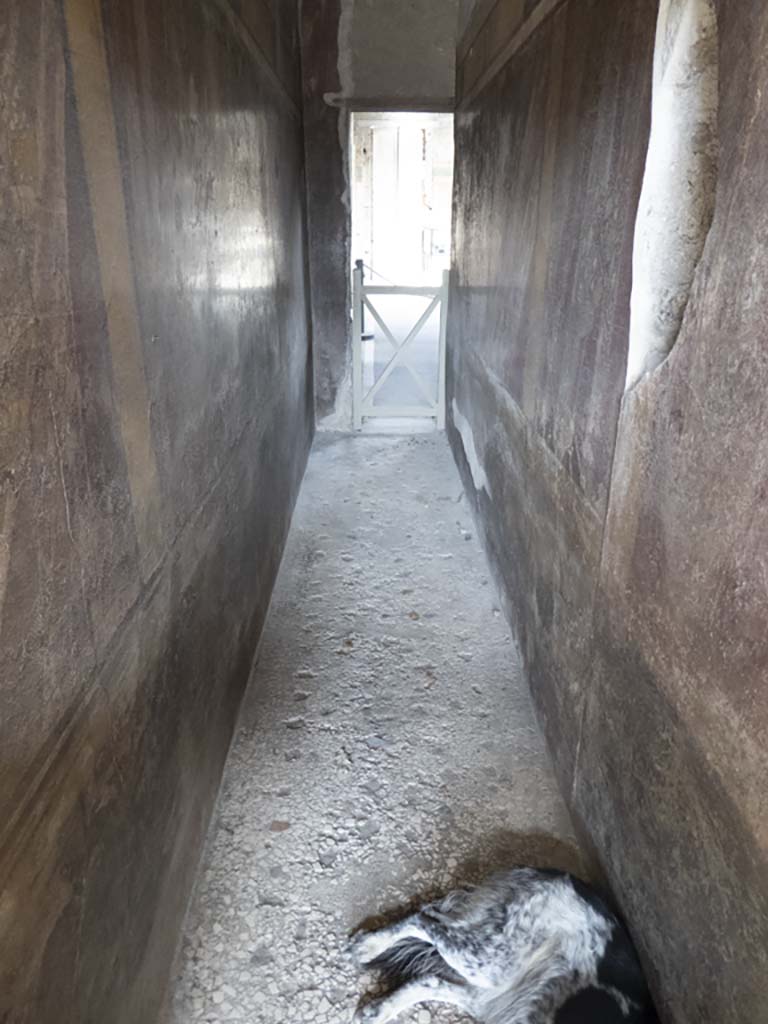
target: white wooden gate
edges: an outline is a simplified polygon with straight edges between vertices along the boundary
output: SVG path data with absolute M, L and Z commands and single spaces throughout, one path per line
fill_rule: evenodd
M 445 382 L 446 336 L 449 280 L 449 271 L 444 271 L 442 285 L 429 287 L 381 286 L 364 284 L 362 268 L 357 267 L 354 272 L 353 285 L 353 412 L 355 429 L 359 431 L 365 418 L 434 418 L 439 429 L 445 428 Z M 440 311 L 437 387 L 437 395 L 430 393 L 428 384 L 409 361 L 409 348 L 422 331 L 438 307 Z M 373 301 L 378 296 L 419 296 L 429 299 L 427 307 L 402 342 L 396 338 Z M 366 382 L 364 378 L 363 325 L 364 306 L 393 350 L 391 357 L 377 379 Z M 407 370 L 425 401 L 423 405 L 400 405 L 374 404 L 383 386 L 398 366 Z

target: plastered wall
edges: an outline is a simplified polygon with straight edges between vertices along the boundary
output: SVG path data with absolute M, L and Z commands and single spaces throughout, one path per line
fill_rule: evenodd
M 7 0 L 0 11 L 0 190 L 0 752 L 0 1019 L 11 1024 L 150 1024 L 158 1013 L 239 704 L 255 651 L 311 437 L 313 417 L 304 242 L 302 152 L 296 17 L 277 7 L 210 0 Z
M 768 374 L 764 288 L 768 273 L 764 244 L 767 118 L 764 46 L 768 17 L 761 2 L 715 3 L 716 113 L 713 142 L 707 134 L 712 103 L 703 104 L 704 121 L 669 102 L 666 113 L 696 126 L 694 173 L 715 176 L 710 221 L 685 250 L 685 274 L 671 276 L 677 321 L 665 350 L 625 394 L 637 221 L 649 155 L 658 5 L 644 0 L 545 0 L 527 14 L 502 1 L 489 16 L 488 26 L 510 19 L 507 37 L 470 35 L 460 43 L 453 290 L 449 332 L 449 404 L 453 410 L 451 438 L 505 595 L 537 706 L 571 807 L 594 847 L 644 956 L 664 1020 L 678 1024 L 744 1024 L 765 1019 L 768 1002 L 768 874 L 766 870 L 767 578 L 766 430 Z M 693 180 L 681 194 L 682 227 L 700 194 Z M 680 3 L 667 27 L 697 8 L 707 18 L 706 5 Z

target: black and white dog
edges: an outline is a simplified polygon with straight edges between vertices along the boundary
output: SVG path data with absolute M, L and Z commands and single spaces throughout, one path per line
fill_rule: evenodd
M 390 927 L 353 936 L 352 951 L 358 962 L 381 972 L 391 984 L 390 994 L 359 1008 L 354 1020 L 360 1024 L 385 1024 L 416 1004 L 433 1001 L 453 1005 L 484 1024 L 659 1024 L 629 933 L 607 905 L 591 888 L 571 875 L 556 871 L 520 868 L 498 875 L 482 886 L 460 889 Z

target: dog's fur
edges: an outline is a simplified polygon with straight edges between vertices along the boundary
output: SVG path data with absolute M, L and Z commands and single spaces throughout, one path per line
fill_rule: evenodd
M 361 1024 L 384 1024 L 418 1003 L 434 1001 L 454 1005 L 483 1024 L 659 1024 L 629 935 L 605 902 L 590 887 L 569 874 L 520 867 L 494 877 L 485 885 L 457 890 L 393 926 L 354 936 L 351 949 L 357 961 L 381 972 L 390 984 L 390 994 L 360 1007 L 354 1019 Z

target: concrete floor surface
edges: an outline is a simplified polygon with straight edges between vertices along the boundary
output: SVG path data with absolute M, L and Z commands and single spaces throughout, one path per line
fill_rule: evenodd
M 332 1024 L 349 1021 L 364 985 L 345 952 L 347 934 L 364 919 L 463 881 L 475 881 L 493 867 L 523 862 L 579 869 L 580 861 L 568 815 L 560 798 L 511 640 L 444 434 L 413 437 L 320 435 L 315 443 L 255 669 L 227 767 L 223 789 L 187 923 L 169 1023 Z M 415 1022 L 467 1020 L 446 1008 L 421 1007 L 402 1019 Z

